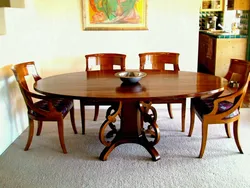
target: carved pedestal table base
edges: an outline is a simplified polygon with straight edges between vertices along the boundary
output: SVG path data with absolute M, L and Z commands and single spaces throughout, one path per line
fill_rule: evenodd
M 146 122 L 149 122 L 153 128 L 154 132 L 154 141 L 150 142 L 147 138 L 143 129 L 143 121 L 146 116 L 148 110 L 142 110 L 154 107 L 148 107 L 152 105 L 143 107 L 144 103 L 142 103 L 142 107 L 140 107 L 140 102 L 136 101 L 127 101 L 125 102 L 120 102 L 119 106 L 117 107 L 115 112 L 106 117 L 107 118 L 102 125 L 100 129 L 99 136 L 100 142 L 106 146 L 100 155 L 100 160 L 107 160 L 108 156 L 115 147 L 121 144 L 130 143 L 136 143 L 141 145 L 149 152 L 152 157 L 152 161 L 156 161 L 160 159 L 160 156 L 154 146 L 159 140 L 160 136 L 159 135 L 159 130 L 154 118 Z M 120 115 L 121 120 L 120 125 L 120 130 L 113 132 L 116 134 L 114 138 L 111 142 L 106 141 L 104 130 L 105 132 L 106 127 L 111 125 L 115 122 L 118 115 Z M 147 114 L 147 119 L 150 117 Z M 155 112 L 154 111 L 156 117 L 156 110 Z

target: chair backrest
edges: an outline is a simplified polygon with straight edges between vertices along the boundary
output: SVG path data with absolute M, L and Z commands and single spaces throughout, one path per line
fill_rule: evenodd
M 172 64 L 173 66 L 173 70 L 175 71 L 179 71 L 179 53 L 167 52 L 147 52 L 145 53 L 141 53 L 139 54 L 140 62 L 140 70 L 152 69 L 153 70 L 162 70 L 160 71 L 166 70 L 165 65 L 168 64 Z M 148 64 L 150 68 L 147 67 Z
M 241 83 L 239 84 L 244 84 L 246 79 L 247 79 L 248 75 L 250 71 L 250 62 L 245 60 L 233 59 L 231 59 L 229 69 L 225 77 L 228 81 L 235 81 Z
M 31 93 L 29 89 L 28 84 L 26 80 L 26 76 L 30 75 L 35 79 L 33 80 L 37 81 L 41 78 L 37 72 L 34 62 L 25 62 L 23 63 L 17 64 L 12 67 L 12 70 L 15 76 L 20 88 L 21 92 L 23 96 L 28 109 L 33 108 L 33 101 L 31 95 Z
M 241 107 L 244 101 L 245 96 L 247 92 L 248 87 L 250 80 L 250 72 L 248 72 L 247 75 L 244 80 L 246 81 L 244 83 L 243 81 L 241 88 L 240 89 L 242 90 L 242 94 L 241 98 L 239 97 L 238 96 L 239 99 L 237 100 L 240 100 L 240 105 Z
M 125 70 L 125 62 L 126 56 L 125 54 L 107 53 L 99 53 L 95 54 L 91 54 L 85 55 L 86 61 L 86 71 L 99 70 L 112 70 L 116 69 L 121 70 Z

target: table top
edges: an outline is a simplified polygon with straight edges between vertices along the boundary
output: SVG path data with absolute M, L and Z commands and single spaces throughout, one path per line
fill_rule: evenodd
M 147 73 L 147 76 L 143 78 L 140 82 L 134 85 L 123 85 L 120 79 L 114 76 L 116 71 L 95 71 L 87 72 L 77 72 L 58 75 L 47 77 L 40 80 L 35 83 L 34 87 L 36 91 L 48 95 L 74 98 L 75 99 L 88 99 L 101 101 L 103 100 L 114 101 L 137 100 L 148 100 L 152 101 L 162 99 L 162 100 L 166 99 L 196 97 L 223 91 L 227 81 L 223 78 L 203 73 L 179 71 L 180 72 L 168 71 L 142 71 Z

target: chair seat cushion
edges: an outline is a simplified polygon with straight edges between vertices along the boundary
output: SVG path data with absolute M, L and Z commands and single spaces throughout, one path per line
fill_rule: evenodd
M 202 118 L 203 116 L 204 115 L 209 113 L 213 110 L 214 106 L 214 102 L 213 104 L 214 99 L 212 98 L 210 98 L 202 99 L 197 98 L 193 100 L 195 107 L 197 111 L 200 115 Z M 233 103 L 228 101 L 223 101 L 219 103 L 217 114 L 219 114 L 225 112 L 230 109 L 233 105 Z M 238 109 L 236 110 L 224 118 L 225 119 L 231 118 L 236 116 L 239 115 L 239 111 Z
M 65 99 L 60 98 L 52 100 L 52 103 L 55 108 L 58 112 L 61 112 L 63 116 L 65 116 L 73 106 L 73 100 L 71 99 Z M 45 100 L 41 100 L 35 103 L 34 104 L 36 108 L 39 108 L 46 111 L 49 111 L 48 103 L 49 102 Z M 33 115 L 38 115 L 33 111 L 32 111 Z

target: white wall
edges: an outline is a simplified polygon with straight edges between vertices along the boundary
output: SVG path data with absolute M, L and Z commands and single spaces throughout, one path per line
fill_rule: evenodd
M 82 31 L 81 4 L 81 0 L 55 0 L 51 1 L 31 0 L 25 0 L 25 9 L 6 9 L 6 35 L 0 36 L 0 67 L 7 65 L 31 60 L 35 61 L 39 71 L 42 77 L 61 73 L 85 70 L 85 60 L 84 55 L 89 53 L 106 52 L 114 52 L 127 54 L 127 68 L 138 68 L 139 64 L 138 53 L 149 51 L 171 51 L 180 53 L 180 66 L 181 70 L 196 71 L 197 67 L 199 18 L 199 10 L 200 0 L 187 1 L 185 0 L 148 0 L 148 31 Z M 4 131 L 5 138 L 0 137 L 0 144 L 5 146 L 0 148 L 0 155 L 17 136 L 13 136 L 10 140 L 11 135 L 17 135 L 28 126 L 24 125 L 12 124 L 19 118 L 16 114 L 12 114 L 10 119 L 0 115 L 0 121 L 5 123 L 0 125 L 0 132 Z M 1 92 L 7 92 L 12 97 L 9 101 L 5 98 L 1 98 L 0 101 L 6 104 L 4 108 L 1 105 L 1 113 L 12 106 L 14 101 L 20 98 L 20 93 L 15 92 L 11 93 L 3 86 L 8 83 L 2 82 Z M 21 107 L 17 110 L 22 114 L 26 113 L 25 108 Z M 4 129 L 3 127 L 16 127 L 14 128 Z

